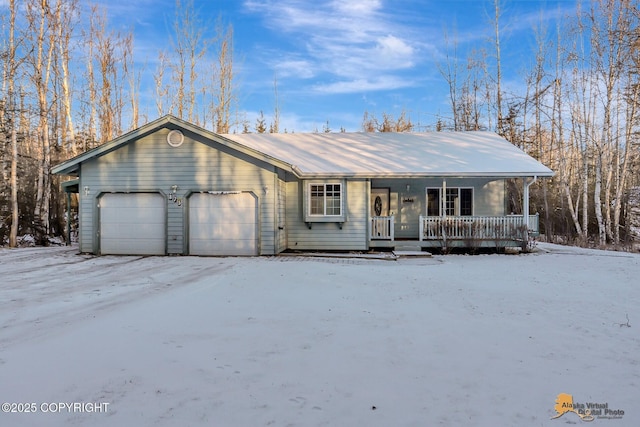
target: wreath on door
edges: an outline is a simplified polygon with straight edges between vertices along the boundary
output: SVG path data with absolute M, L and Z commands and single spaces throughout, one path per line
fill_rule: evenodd
M 376 215 L 376 216 L 380 216 L 382 212 L 382 201 L 380 196 L 376 196 L 374 203 L 374 211 Z

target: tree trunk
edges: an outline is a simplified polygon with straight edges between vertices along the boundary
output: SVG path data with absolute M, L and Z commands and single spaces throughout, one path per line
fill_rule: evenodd
M 602 188 L 602 154 L 599 148 L 596 154 L 595 167 L 594 203 L 595 215 L 598 227 L 598 242 L 600 246 L 604 246 L 606 243 L 606 231 L 603 217 L 601 196 Z
M 62 74 L 61 78 L 62 98 L 61 100 L 63 108 L 64 125 L 62 131 L 62 141 L 69 150 L 73 157 L 78 153 L 75 138 L 72 114 L 72 102 L 71 93 L 69 85 L 69 66 L 70 58 L 69 43 L 71 35 L 70 20 L 71 22 L 71 14 L 76 13 L 76 6 L 75 0 L 68 3 L 68 7 L 63 20 L 62 11 L 62 7 L 57 7 L 57 20 L 58 32 L 57 36 L 58 46 L 58 53 Z
M 637 83 L 631 87 L 630 101 L 628 105 L 625 129 L 625 144 L 619 181 L 615 195 L 614 217 L 613 221 L 614 227 L 614 242 L 616 245 L 620 244 L 620 223 L 623 192 L 626 187 L 627 178 L 629 174 L 629 164 L 631 160 L 632 144 L 634 136 L 634 127 L 637 121 L 637 109 L 640 98 L 640 83 Z
M 11 161 L 11 173 L 10 177 L 11 193 L 11 225 L 9 237 L 9 246 L 13 248 L 17 246 L 17 239 L 19 223 L 19 210 L 17 185 L 17 173 L 18 151 L 16 126 L 13 118 L 12 120 L 11 143 L 12 150 Z
M 582 185 L 582 242 L 585 243 L 588 241 L 588 220 L 589 216 L 588 205 L 589 196 L 588 179 L 589 175 L 588 172 L 589 168 L 588 161 L 588 152 L 586 146 L 582 154 L 583 158 L 583 162 L 582 167 L 583 168 Z
M 234 74 L 233 67 L 233 30 L 230 25 L 225 31 L 222 22 L 219 22 L 218 30 L 220 35 L 220 49 L 218 53 L 218 74 L 219 78 L 218 85 L 217 106 L 215 126 L 215 131 L 219 133 L 229 133 L 230 127 L 230 110 L 235 98 L 232 91 Z
M 7 84 L 8 88 L 11 130 L 11 156 L 10 179 L 11 194 L 10 195 L 11 217 L 11 226 L 9 236 L 9 246 L 13 248 L 17 246 L 17 239 L 19 223 L 19 214 L 17 173 L 18 153 L 15 104 L 14 85 L 15 63 L 15 47 L 14 40 L 16 11 L 15 0 L 9 0 L 10 17 L 8 63 Z
M 500 0 L 494 0 L 495 16 L 494 26 L 495 36 L 496 66 L 496 98 L 497 120 L 497 127 L 499 135 L 505 136 L 504 126 L 502 112 L 501 74 L 501 59 L 500 36 L 500 30 L 499 21 L 501 13 L 500 10 Z
M 41 0 L 38 9 L 39 26 L 37 30 L 36 57 L 32 58 L 33 66 L 33 73 L 32 77 L 37 95 L 39 116 L 38 132 L 39 154 L 36 200 L 34 212 L 36 233 L 40 241 L 44 244 L 44 238 L 49 232 L 49 206 L 51 195 L 49 170 L 51 165 L 50 158 L 50 149 L 48 116 L 49 106 L 47 99 L 52 58 L 55 42 L 55 37 L 52 31 L 49 36 L 49 43 L 45 47 L 45 30 L 47 26 L 47 17 L 52 16 L 47 0 Z M 35 16 L 31 16 L 31 28 L 35 31 Z

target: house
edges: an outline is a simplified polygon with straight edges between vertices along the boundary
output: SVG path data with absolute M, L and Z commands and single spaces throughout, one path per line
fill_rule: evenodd
M 537 216 L 529 214 L 529 186 L 538 179 L 553 176 L 552 171 L 496 134 L 487 132 L 255 134 L 219 135 L 172 116 L 165 116 L 54 167 L 53 173 L 77 178 L 62 185 L 66 192 L 79 192 L 79 251 L 98 254 L 191 255 L 271 255 L 287 250 L 364 251 L 377 248 L 394 248 L 409 242 L 417 247 L 486 246 L 519 245 L 539 229 Z M 506 183 L 510 178 L 521 182 L 525 215 L 506 212 Z

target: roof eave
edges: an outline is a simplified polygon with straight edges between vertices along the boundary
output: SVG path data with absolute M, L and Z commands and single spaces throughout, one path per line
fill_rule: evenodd
M 384 173 L 352 172 L 340 172 L 336 173 L 328 172 L 313 173 L 300 171 L 295 165 L 293 169 L 296 176 L 302 179 L 335 179 L 358 178 L 366 179 L 395 178 L 401 179 L 436 178 L 494 178 L 498 179 L 519 178 L 533 177 L 544 178 L 550 178 L 554 176 L 554 172 L 471 172 L 467 173 L 461 172 L 416 172 L 396 173 L 392 172 Z

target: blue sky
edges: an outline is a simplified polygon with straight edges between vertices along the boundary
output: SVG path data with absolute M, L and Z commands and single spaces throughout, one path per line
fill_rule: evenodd
M 277 76 L 282 131 L 308 132 L 322 129 L 328 119 L 331 130 L 359 131 L 365 110 L 379 117 L 385 112 L 397 116 L 404 109 L 421 131 L 436 123 L 439 116 L 450 118 L 447 85 L 438 68 L 446 64 L 446 33 L 451 46 L 456 40 L 458 55 L 463 62 L 469 50 L 485 48 L 491 53 L 493 1 L 467 0 L 219 0 L 215 1 L 194 1 L 201 18 L 212 28 L 218 16 L 234 27 L 234 60 L 239 107 L 253 126 L 261 109 L 269 121 L 274 108 L 274 80 Z M 576 5 L 574 0 L 507 0 L 502 3 L 502 47 L 504 82 L 507 87 L 517 88 L 524 85 L 524 73 L 533 60 L 536 43 L 533 29 L 543 21 L 550 31 L 555 28 L 557 18 L 575 14 Z M 151 81 L 158 50 L 169 47 L 168 28 L 174 17 L 175 0 L 100 0 L 112 25 L 134 29 L 137 62 L 145 65 L 146 81 Z M 151 105 L 147 110 L 150 120 L 155 118 L 155 110 Z

